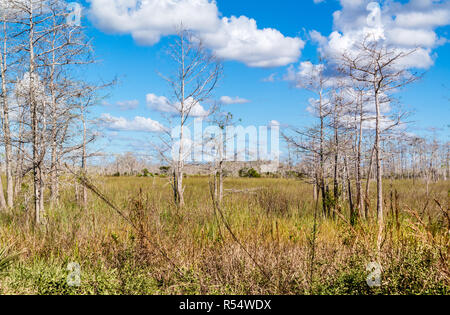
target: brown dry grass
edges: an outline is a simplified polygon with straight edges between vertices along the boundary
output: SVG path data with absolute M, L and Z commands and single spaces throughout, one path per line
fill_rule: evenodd
M 318 218 L 317 237 L 313 238 L 315 204 L 312 198 L 312 187 L 300 181 L 277 179 L 227 179 L 225 188 L 236 190 L 257 188 L 254 193 L 229 193 L 221 207 L 223 218 L 215 210 L 210 198 L 208 178 L 187 178 L 186 200 L 188 205 L 182 210 L 176 209 L 171 202 L 171 193 L 166 179 L 122 177 L 118 178 L 98 178 L 94 180 L 97 187 L 123 211 L 133 224 L 134 228 L 97 197 L 92 195 L 86 212 L 77 205 L 73 188 L 64 191 L 60 207 L 48 211 L 46 227 L 34 229 L 25 209 L 29 208 L 26 199 L 14 212 L 0 215 L 0 243 L 14 244 L 14 250 L 26 251 L 10 269 L 7 275 L 0 278 L 0 293 L 51 294 L 395 294 L 448 294 L 449 282 L 448 260 L 449 250 L 449 230 L 448 213 L 449 181 L 433 184 L 428 198 L 424 184 L 400 181 L 385 184 L 387 221 L 379 260 L 383 268 L 382 286 L 373 290 L 366 285 L 366 265 L 376 259 L 376 229 L 373 219 L 353 227 L 347 223 L 348 213 L 344 203 L 342 218 L 333 219 Z M 82 285 L 78 289 L 67 286 L 67 264 L 73 261 L 79 262 L 82 269 Z M 391 202 L 390 192 L 398 191 L 398 199 Z M 314 260 L 311 254 L 314 248 Z

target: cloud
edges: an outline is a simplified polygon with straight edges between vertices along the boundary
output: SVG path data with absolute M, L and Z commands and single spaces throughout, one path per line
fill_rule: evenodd
M 139 43 L 145 45 L 152 45 L 158 43 L 162 36 L 173 35 L 182 22 L 184 27 L 197 31 L 205 31 L 218 27 L 218 10 L 216 4 L 207 0 L 148 0 L 144 1 L 134 0 L 89 0 L 91 5 L 89 11 L 90 15 L 96 26 L 105 31 L 112 33 L 131 34 L 134 39 Z
M 343 83 L 346 78 L 340 77 L 336 73 L 329 69 L 323 64 L 314 64 L 309 61 L 304 61 L 306 62 L 301 62 L 296 68 L 293 64 L 288 68 L 286 73 L 283 77 L 283 80 L 293 82 L 294 86 L 298 88 L 305 89 L 316 89 L 320 88 L 320 85 L 325 88 L 336 86 L 339 82 Z
M 126 100 L 124 101 L 119 101 L 114 104 L 112 104 L 106 101 L 103 101 L 102 104 L 104 106 L 117 106 L 120 110 L 124 111 L 137 109 L 139 106 L 139 101 L 137 100 Z
M 276 80 L 276 74 L 274 73 L 270 74 L 269 76 L 262 79 L 262 82 L 275 82 Z
M 206 33 L 201 35 L 206 45 L 214 50 L 218 57 L 225 59 L 240 61 L 251 67 L 266 67 L 283 66 L 297 61 L 305 44 L 300 38 L 286 37 L 277 30 L 272 28 L 258 29 L 256 21 L 243 16 L 238 18 L 234 16 L 230 18 L 222 18 L 220 27 L 215 31 Z
M 100 121 L 107 129 L 115 131 L 124 131 L 147 132 L 161 132 L 165 130 L 164 126 L 158 122 L 151 119 L 138 116 L 133 119 L 134 120 L 129 120 L 123 117 L 114 117 L 107 113 L 101 114 Z
M 311 39 L 317 43 L 321 54 L 330 58 L 337 57 L 345 51 L 351 53 L 354 44 L 370 34 L 374 34 L 376 39 L 383 40 L 386 45 L 399 51 L 408 51 L 414 48 L 418 49 L 414 53 L 404 59 L 402 66 L 407 68 L 412 67 L 426 69 L 430 68 L 434 63 L 433 58 L 433 49 L 448 41 L 444 38 L 440 38 L 436 33 L 436 28 L 450 24 L 450 2 L 430 0 L 412 0 L 404 4 L 397 1 L 386 1 L 381 8 L 377 3 L 367 0 L 340 0 L 342 9 L 333 13 L 333 26 L 334 30 L 327 38 L 316 31 L 309 32 Z
M 132 110 L 137 109 L 139 105 L 139 101 L 137 100 L 129 100 L 125 101 L 120 101 L 115 104 L 122 110 Z
M 285 80 L 292 81 L 296 81 L 300 83 L 300 84 L 307 81 L 318 81 L 322 75 L 324 71 L 325 66 L 323 64 L 315 65 L 309 61 L 305 61 L 300 63 L 297 70 L 294 66 L 289 67 L 286 75 L 285 76 Z
M 146 99 L 147 105 L 148 108 L 162 112 L 169 113 L 177 113 L 176 109 L 172 106 L 167 98 L 163 96 L 158 96 L 154 94 L 151 93 L 146 95 Z
M 436 43 L 437 39 L 436 33 L 430 30 L 401 28 L 395 28 L 386 30 L 386 34 L 392 44 L 400 46 L 409 46 L 413 47 L 418 46 L 432 47 Z
M 131 34 L 137 43 L 144 45 L 153 45 L 159 42 L 162 36 L 174 35 L 182 22 L 183 27 L 194 31 L 217 56 L 226 60 L 233 60 L 242 62 L 251 67 L 270 67 L 283 66 L 297 61 L 305 44 L 299 37 L 286 37 L 277 30 L 272 28 L 258 29 L 256 20 L 243 16 L 237 17 L 233 16 L 221 18 L 215 1 L 205 0 L 148 0 L 144 1 L 134 0 L 89 0 L 91 5 L 89 12 L 91 19 L 97 27 L 106 32 L 124 34 Z
M 450 18 L 450 11 L 448 7 L 440 9 L 424 11 L 406 11 L 397 15 L 395 19 L 395 24 L 400 27 L 421 28 L 433 28 L 439 26 L 444 26 L 449 24 Z
M 238 97 L 235 97 L 223 96 L 220 98 L 220 102 L 226 105 L 235 104 L 242 104 L 249 103 L 250 101 L 246 99 Z
M 171 103 L 166 97 L 162 96 L 158 96 L 151 93 L 146 95 L 147 107 L 153 110 L 164 113 L 176 114 L 181 111 L 181 106 L 180 102 Z M 209 111 L 205 110 L 201 104 L 197 102 L 192 98 L 185 99 L 185 107 L 191 112 L 189 113 L 191 117 L 205 117 L 209 115 Z

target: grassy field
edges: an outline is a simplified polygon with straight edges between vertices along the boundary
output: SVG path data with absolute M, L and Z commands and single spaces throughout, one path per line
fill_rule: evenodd
M 172 196 L 167 178 L 150 178 L 121 177 L 117 178 L 95 178 L 95 185 L 123 212 L 126 220 L 96 196 L 90 195 L 88 208 L 84 209 L 77 204 L 74 185 L 65 188 L 59 208 L 47 210 L 45 227 L 37 229 L 33 226 L 31 200 L 25 193 L 21 206 L 10 213 L 0 214 L 0 244 L 11 246 L 10 252 L 21 252 L 19 257 L 0 278 L 0 294 L 449 294 L 449 220 L 448 216 L 449 182 L 432 183 L 427 197 L 425 183 L 408 181 L 385 181 L 385 201 L 386 221 L 381 252 L 376 258 L 376 232 L 375 219 L 352 226 L 348 222 L 347 206 L 342 204 L 342 216 L 326 220 L 319 215 L 315 226 L 312 187 L 301 181 L 278 179 L 226 179 L 225 188 L 236 190 L 258 188 L 247 192 L 234 192 L 227 194 L 221 209 L 215 209 L 211 200 L 208 178 L 191 178 L 186 181 L 186 208 L 178 211 L 171 202 Z M 381 288 L 370 288 L 366 282 L 369 272 L 365 269 L 371 261 L 379 261 L 383 267 Z M 67 284 L 68 266 L 72 262 L 78 262 L 81 268 L 81 285 L 75 288 Z

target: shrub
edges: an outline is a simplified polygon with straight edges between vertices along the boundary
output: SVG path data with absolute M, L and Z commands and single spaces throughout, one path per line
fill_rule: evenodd
M 138 175 L 138 177 L 154 177 L 155 175 L 153 173 L 149 172 L 150 171 L 146 168 L 141 171 L 141 174 Z
M 168 166 L 162 166 L 160 167 L 161 175 L 168 175 L 169 172 L 171 168 Z
M 261 178 L 261 176 L 256 170 L 252 168 L 250 169 L 244 169 L 246 168 L 239 170 L 239 175 L 240 177 L 249 178 Z

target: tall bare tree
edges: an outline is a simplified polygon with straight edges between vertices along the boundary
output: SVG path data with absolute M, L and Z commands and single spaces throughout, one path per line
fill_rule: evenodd
M 405 51 L 389 47 L 381 41 L 376 40 L 370 35 L 359 42 L 355 44 L 351 51 L 345 52 L 341 57 L 342 65 L 341 70 L 354 80 L 365 84 L 367 89 L 372 95 L 376 113 L 375 120 L 375 142 L 374 144 L 377 181 L 377 216 L 380 227 L 383 225 L 383 209 L 382 164 L 381 137 L 383 118 L 381 111 L 381 104 L 388 101 L 388 94 L 416 80 L 417 77 L 406 70 L 400 63 L 405 58 L 413 54 L 416 50 Z
M 185 137 L 185 129 L 190 118 L 197 116 L 206 116 L 210 114 L 202 111 L 201 103 L 210 97 L 222 73 L 222 64 L 213 54 L 204 47 L 202 41 L 191 32 L 181 27 L 173 43 L 169 46 L 168 55 L 174 63 L 175 70 L 172 76 L 161 75 L 162 78 L 167 81 L 172 91 L 172 98 L 167 105 L 169 109 L 167 111 L 173 114 L 171 118 L 175 118 L 175 123 L 177 128 L 175 134 L 170 130 L 166 130 L 170 135 L 170 140 L 164 142 L 165 146 L 165 158 L 170 161 L 173 168 L 173 181 L 172 183 L 175 203 L 181 208 L 184 206 L 184 189 L 183 182 L 185 161 L 189 152 L 187 140 Z M 167 153 L 173 150 L 178 139 L 178 144 L 177 151 L 169 157 Z
M 0 30 L 1 28 L 0 69 L 1 93 L 0 92 L 1 104 L 1 116 L 3 136 L 2 143 L 3 141 L 5 156 L 5 161 L 7 204 L 9 208 L 13 207 L 14 201 L 13 157 L 12 145 L 10 114 L 11 114 L 10 101 L 11 96 L 10 89 L 13 83 L 14 71 L 11 70 L 18 63 L 17 53 L 18 47 L 16 37 L 20 31 L 12 25 L 11 21 L 14 21 L 17 17 L 17 13 L 11 1 L 0 1 Z
M 31 169 L 33 176 L 33 187 L 35 218 L 37 224 L 41 223 L 45 202 L 44 198 L 48 180 L 50 184 L 50 204 L 55 205 L 58 199 L 59 182 L 62 159 L 69 154 L 78 150 L 82 147 L 74 130 L 80 115 L 80 105 L 85 99 L 87 94 L 98 89 L 80 80 L 80 67 L 93 62 L 90 43 L 82 27 L 68 22 L 67 2 L 63 0 L 8 0 L 10 10 L 15 13 L 4 22 L 4 30 L 9 30 L 9 38 L 14 37 L 16 49 L 2 50 L 3 77 L 8 78 L 6 58 L 17 63 L 15 76 L 21 78 L 14 83 L 14 88 L 4 92 L 8 96 L 2 98 L 4 110 L 8 108 L 5 102 L 12 98 L 13 90 L 18 107 L 19 120 L 16 124 L 16 139 L 9 141 L 8 136 L 4 137 L 5 151 L 7 151 L 8 143 L 12 143 L 16 146 L 17 161 L 15 179 L 17 193 L 20 181 Z M 3 127 L 7 129 L 8 122 L 7 115 L 2 115 Z M 6 46 L 7 38 L 5 34 L 3 42 Z M 8 90 L 8 86 L 2 90 Z
M 329 152 L 326 147 L 326 129 L 328 124 L 327 120 L 332 113 L 330 98 L 330 92 L 332 84 L 332 79 L 325 74 L 326 69 L 325 62 L 317 65 L 312 65 L 310 70 L 300 77 L 296 79 L 295 83 L 296 87 L 308 90 L 314 93 L 316 98 L 310 100 L 310 111 L 318 118 L 318 124 L 313 128 L 309 128 L 305 131 L 294 128 L 294 136 L 284 135 L 285 140 L 300 149 L 312 152 L 317 155 L 318 165 L 317 176 L 317 181 L 318 187 L 321 193 L 323 213 L 325 217 L 330 215 L 330 211 L 327 200 L 326 176 L 325 169 L 326 162 Z M 326 60 L 320 59 L 324 62 Z
M 222 203 L 224 194 L 225 163 L 229 162 L 225 153 L 225 149 L 229 139 L 228 140 L 227 128 L 234 125 L 233 116 L 230 112 L 224 112 L 219 111 L 212 117 L 212 124 L 216 129 L 216 134 L 205 136 L 206 146 L 209 149 L 207 153 L 211 155 L 213 166 L 213 172 L 214 180 L 213 178 L 215 200 L 220 204 Z

